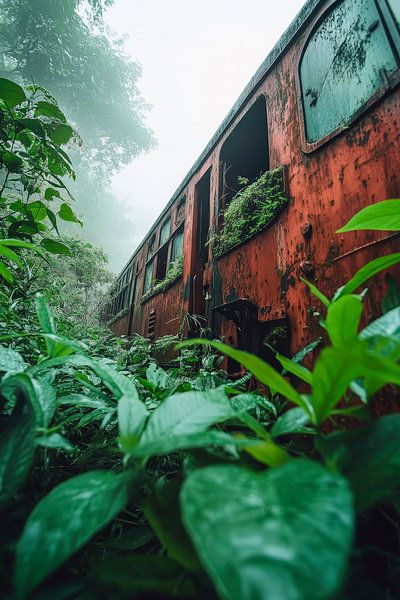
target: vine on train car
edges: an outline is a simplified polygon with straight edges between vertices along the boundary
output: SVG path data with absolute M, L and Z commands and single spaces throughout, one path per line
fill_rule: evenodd
M 205 598 L 299 600 L 382 598 L 396 599 L 400 594 L 397 523 L 399 513 L 400 415 L 394 414 L 375 419 L 372 410 L 373 397 L 389 385 L 400 386 L 400 293 L 392 280 L 383 304 L 383 315 L 359 331 L 366 280 L 400 261 L 400 253 L 380 257 L 364 266 L 329 299 L 311 283 L 307 283 L 326 311 L 320 323 L 329 339 L 310 370 L 301 363 L 308 349 L 292 359 L 277 354 L 282 374 L 255 356 L 211 340 L 184 341 L 179 358 L 162 367 L 153 358 L 150 342 L 137 336 L 129 341 L 94 331 L 85 339 L 70 339 L 41 292 L 35 297 L 35 318 L 22 315 L 18 307 L 24 292 L 21 279 L 29 269 L 29 248 L 60 249 L 41 240 L 63 243 L 53 238 L 63 202 L 57 195 L 46 198 L 48 186 L 62 195 L 62 175 L 54 176 L 53 150 L 66 159 L 51 133 L 64 123 L 52 99 L 38 100 L 33 112 L 21 117 L 28 97 L 25 91 L 3 83 L 0 94 L 13 119 L 7 127 L 13 138 L 2 138 L 3 167 L 7 172 L 3 240 L 11 233 L 21 245 L 12 255 L 2 250 L 2 263 L 12 278 L 4 276 L 0 298 L 2 332 L 0 336 L 0 506 L 1 510 L 0 575 L 5 598 Z M 400 200 L 389 200 L 361 210 L 341 231 L 364 228 L 400 230 Z M 234 383 L 220 367 L 220 351 L 240 362 L 248 373 Z M 24 205 L 11 208 L 7 185 L 19 180 L 15 193 Z M 12 123 L 19 120 L 39 132 L 38 120 L 45 133 L 26 132 Z M 23 150 L 16 138 L 24 131 L 30 140 Z M 54 108 L 41 108 L 51 114 L 35 113 L 41 101 Z M 248 387 L 251 373 L 259 383 Z M 40 202 L 33 211 L 25 207 Z

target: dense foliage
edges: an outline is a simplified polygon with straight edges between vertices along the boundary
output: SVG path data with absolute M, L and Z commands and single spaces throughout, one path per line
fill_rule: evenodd
M 2 194 L 6 226 L 0 239 L 3 266 L 0 302 L 0 500 L 2 537 L 0 543 L 2 592 L 6 598 L 204 598 L 298 600 L 398 598 L 400 594 L 399 540 L 398 532 L 400 469 L 400 415 L 394 414 L 375 419 L 372 402 L 377 393 L 394 394 L 400 384 L 400 294 L 393 280 L 382 304 L 384 314 L 360 330 L 365 285 L 370 278 L 400 261 L 400 253 L 380 257 L 365 265 L 329 299 L 310 282 L 306 282 L 326 312 L 320 319 L 327 344 L 314 359 L 315 344 L 291 358 L 276 354 L 281 373 L 255 356 L 211 339 L 182 341 L 175 359 L 162 365 L 153 358 L 154 349 L 149 341 L 136 336 L 129 341 L 82 327 L 87 336 L 72 337 L 61 308 L 63 279 L 72 275 L 93 289 L 93 274 L 70 239 L 68 246 L 54 237 L 64 202 L 59 196 L 46 198 L 47 188 L 64 191 L 51 169 L 53 152 L 69 164 L 67 156 L 50 134 L 64 123 L 52 98 L 47 97 L 49 116 L 33 108 L 33 118 L 19 115 L 28 101 L 22 89 L 2 82 L 0 97 L 11 121 L 3 130 L 2 165 L 7 181 Z M 364 209 L 341 230 L 366 229 L 400 230 L 400 200 L 389 200 Z M 33 306 L 30 283 L 34 249 L 38 247 L 53 270 L 51 297 L 54 315 L 43 293 L 37 292 Z M 243 377 L 234 383 L 221 368 L 221 352 L 243 365 Z M 68 252 L 62 258 L 69 266 L 53 265 L 47 251 Z M 30 140 L 26 158 L 18 139 L 22 117 L 22 131 Z M 9 213 L 14 186 L 23 205 Z M 313 366 L 310 370 L 301 363 L 311 350 Z M 157 353 L 176 340 L 169 339 L 157 343 Z M 84 285 L 77 300 L 86 302 Z M 41 203 L 34 212 L 28 208 L 34 201 Z
M 234 196 L 223 214 L 223 227 L 220 233 L 214 233 L 212 241 L 215 247 L 215 254 L 219 255 L 241 244 L 266 228 L 288 204 L 288 199 L 285 194 L 283 177 L 284 173 L 282 168 L 278 168 L 271 171 L 264 172 L 256 181 L 250 183 L 246 178 L 239 178 L 245 186 Z

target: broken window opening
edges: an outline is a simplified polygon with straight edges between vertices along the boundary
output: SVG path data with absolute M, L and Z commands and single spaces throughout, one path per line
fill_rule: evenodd
M 159 250 L 157 254 L 156 276 L 155 278 L 158 282 L 164 279 L 166 275 L 168 262 L 168 258 L 169 244 L 165 243 Z
M 264 97 L 260 96 L 246 113 L 233 130 L 222 146 L 220 154 L 221 173 L 220 194 L 220 207 L 223 211 L 235 196 L 246 183 L 250 183 L 259 178 L 262 173 L 269 169 L 269 156 L 267 123 L 266 102 Z
M 183 255 L 183 245 L 184 227 L 183 222 L 178 229 L 177 229 L 172 238 L 171 261 L 171 262 L 175 262 L 177 259 Z

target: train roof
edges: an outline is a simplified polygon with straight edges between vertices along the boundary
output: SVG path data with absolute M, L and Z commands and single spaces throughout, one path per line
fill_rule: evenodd
M 319 6 L 324 4 L 327 0 L 307 0 L 299 12 L 285 31 L 257 70 L 236 101 L 200 155 L 182 181 L 162 211 L 123 268 L 120 273 L 124 272 L 143 245 L 157 227 L 173 204 L 182 194 L 193 175 L 199 170 L 226 130 L 238 114 L 251 95 L 268 74 L 276 62 L 282 55 L 305 26 Z

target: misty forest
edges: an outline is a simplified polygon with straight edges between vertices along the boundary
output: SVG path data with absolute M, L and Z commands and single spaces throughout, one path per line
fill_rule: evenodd
M 264 40 L 264 61 L 253 76 L 209 142 L 187 174 L 184 146 L 180 179 L 141 243 L 137 237 L 148 198 L 136 199 L 129 212 L 117 196 L 113 182 L 133 163 L 156 152 L 158 133 L 149 123 L 152 108 L 141 90 L 142 64 L 126 50 L 126 39 L 112 30 L 106 18 L 121 0 L 0 0 L 0 597 L 9 600 L 186 599 L 269 600 L 397 600 L 400 596 L 400 10 L 398 0 L 311 0 L 296 2 L 275 46 Z M 244 27 L 228 42 L 241 49 L 251 32 Z M 166 61 L 161 67 L 177 80 L 186 78 Z M 220 91 L 212 85 L 203 93 L 213 99 Z M 171 82 L 169 96 L 182 90 Z M 172 127 L 185 129 L 184 117 Z

